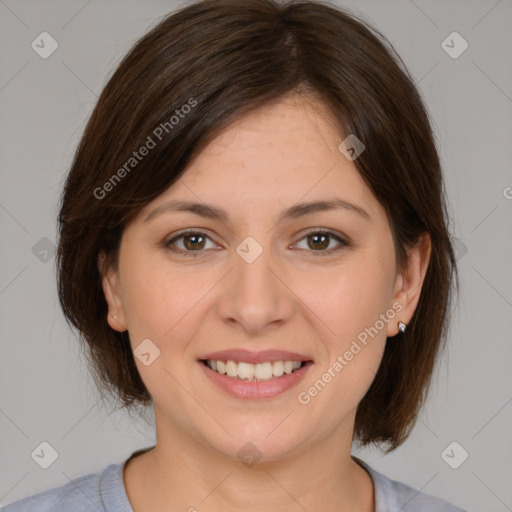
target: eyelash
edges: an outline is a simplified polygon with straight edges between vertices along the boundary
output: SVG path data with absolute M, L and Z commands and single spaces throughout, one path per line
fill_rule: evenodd
M 321 229 L 323 230 L 316 229 L 305 233 L 299 242 L 311 235 L 315 234 L 328 235 L 337 240 L 340 244 L 339 246 L 333 249 L 317 251 L 309 250 L 315 257 L 329 256 L 350 245 L 347 241 L 329 229 Z M 192 251 L 173 248 L 172 244 L 187 235 L 200 235 L 212 240 L 206 233 L 199 231 L 190 229 L 181 233 L 169 240 L 164 242 L 164 247 L 174 253 L 181 254 L 185 256 L 196 257 L 200 256 L 205 250 Z

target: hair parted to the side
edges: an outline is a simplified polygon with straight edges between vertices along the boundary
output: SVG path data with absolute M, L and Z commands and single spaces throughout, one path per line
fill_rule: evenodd
M 407 264 L 406 249 L 415 245 L 423 232 L 431 235 L 432 253 L 418 305 L 406 332 L 387 342 L 379 372 L 357 409 L 354 436 L 362 446 L 372 443 L 393 450 L 408 437 L 428 393 L 434 366 L 445 345 L 454 286 L 458 287 L 456 263 L 448 229 L 448 215 L 440 163 L 429 117 L 417 90 L 404 65 L 387 39 L 367 22 L 327 2 L 260 0 L 205 0 L 191 4 L 167 16 L 138 41 L 120 63 L 103 90 L 82 136 L 64 187 L 58 221 L 57 281 L 60 302 L 67 320 L 79 331 L 97 386 L 129 409 L 151 404 L 151 396 L 139 376 L 127 334 L 113 331 L 106 322 L 108 312 L 97 262 L 102 251 L 115 266 L 122 232 L 139 210 L 173 184 L 202 149 L 237 118 L 291 94 L 312 94 L 326 103 L 340 127 L 340 143 L 347 134 L 355 134 L 367 148 L 353 163 L 388 214 L 400 269 Z M 155 131 L 193 97 L 195 103 L 131 171 L 123 173 L 123 179 L 97 193 Z

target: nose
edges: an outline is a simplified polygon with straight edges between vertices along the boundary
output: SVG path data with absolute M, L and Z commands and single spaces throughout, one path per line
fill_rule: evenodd
M 270 249 L 264 250 L 253 238 L 239 244 L 233 259 L 233 265 L 232 269 L 223 281 L 222 289 L 220 290 L 218 310 L 222 320 L 235 326 L 249 334 L 256 335 L 274 329 L 290 320 L 294 310 L 293 293 L 286 285 L 286 279 L 285 272 Z

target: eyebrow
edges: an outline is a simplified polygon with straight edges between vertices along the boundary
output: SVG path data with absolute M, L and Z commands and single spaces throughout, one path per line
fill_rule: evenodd
M 277 222 L 280 222 L 286 219 L 295 219 L 306 215 L 323 211 L 328 211 L 338 209 L 343 209 L 358 214 L 367 220 L 371 220 L 370 215 L 361 207 L 340 198 L 334 198 L 326 200 L 297 204 L 281 212 Z M 211 205 L 186 201 L 172 200 L 161 205 L 148 214 L 143 222 L 148 222 L 161 214 L 173 211 L 184 211 L 193 213 L 197 215 L 226 223 L 229 223 L 229 216 L 226 211 Z

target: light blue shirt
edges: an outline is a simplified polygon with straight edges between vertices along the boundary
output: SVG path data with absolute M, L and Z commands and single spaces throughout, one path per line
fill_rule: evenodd
M 54 488 L 14 502 L 1 509 L 2 512 L 133 512 L 124 486 L 123 475 L 124 466 L 128 459 L 122 463 L 109 465 L 104 471 L 81 476 L 62 486 Z M 421 492 L 403 483 L 392 480 L 373 469 L 362 460 L 352 455 L 353 459 L 369 472 L 373 480 L 375 492 L 376 507 L 375 512 L 468 512 L 439 498 Z M 135 451 L 130 458 L 147 450 L 147 449 Z

